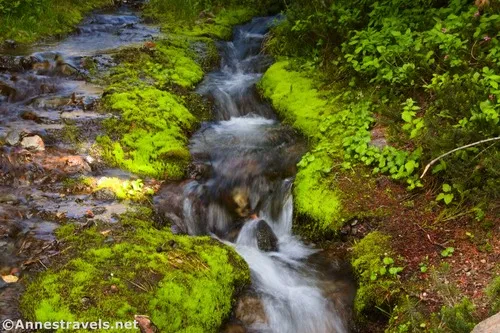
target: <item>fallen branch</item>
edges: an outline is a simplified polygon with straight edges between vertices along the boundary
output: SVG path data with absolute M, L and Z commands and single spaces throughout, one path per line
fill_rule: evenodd
M 464 149 L 477 145 L 484 143 L 493 141 L 500 140 L 500 137 L 493 137 L 495 138 L 491 138 L 479 141 L 463 146 L 454 149 L 446 153 L 439 156 L 426 165 L 424 171 L 420 177 L 421 180 L 425 175 L 431 166 L 441 159 L 442 158 L 455 152 Z

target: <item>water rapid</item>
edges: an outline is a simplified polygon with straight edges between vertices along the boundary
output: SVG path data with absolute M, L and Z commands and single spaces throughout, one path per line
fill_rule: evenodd
M 334 301 L 325 295 L 325 280 L 331 279 L 320 272 L 309 260 L 317 251 L 302 242 L 292 234 L 293 197 L 292 184 L 296 171 L 295 166 L 306 149 L 305 145 L 291 129 L 279 123 L 269 104 L 261 100 L 256 90 L 256 84 L 272 60 L 261 52 L 261 47 L 269 28 L 277 18 L 274 17 L 254 18 L 250 23 L 235 28 L 233 40 L 218 44 L 222 59 L 220 69 L 206 75 L 205 79 L 198 88 L 198 92 L 211 100 L 215 107 L 214 122 L 205 123 L 191 139 L 190 148 L 193 159 L 193 179 L 177 185 L 168 185 L 157 198 L 158 205 L 163 207 L 163 213 L 172 224 L 174 231 L 191 234 L 211 234 L 234 247 L 250 266 L 252 279 L 252 293 L 258 296 L 265 313 L 265 319 L 244 323 L 248 332 L 307 333 L 347 332 L 346 325 L 337 311 Z

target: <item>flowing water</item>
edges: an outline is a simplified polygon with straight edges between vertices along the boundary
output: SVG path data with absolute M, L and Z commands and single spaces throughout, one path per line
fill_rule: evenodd
M 174 230 L 191 234 L 210 233 L 234 247 L 250 266 L 252 279 L 252 294 L 256 295 L 265 312 L 264 319 L 243 322 L 247 329 L 252 332 L 305 333 L 347 332 L 346 324 L 336 308 L 337 302 L 326 296 L 325 281 L 335 279 L 334 275 L 329 276 L 309 260 L 318 252 L 302 242 L 292 234 L 293 197 L 291 192 L 295 167 L 306 147 L 292 130 L 278 122 L 270 106 L 259 98 L 255 86 L 272 60 L 260 52 L 266 33 L 277 17 L 254 18 L 250 23 L 235 28 L 233 41 L 220 43 L 219 47 L 222 58 L 220 69 L 208 74 L 197 90 L 212 100 L 215 106 L 214 122 L 205 123 L 199 131 L 192 137 L 190 146 L 194 167 L 198 172 L 194 180 L 184 183 L 180 187 L 168 186 L 157 198 L 158 205 L 170 207 L 162 211 L 170 221 L 174 222 Z M 171 208 L 176 201 L 178 210 Z

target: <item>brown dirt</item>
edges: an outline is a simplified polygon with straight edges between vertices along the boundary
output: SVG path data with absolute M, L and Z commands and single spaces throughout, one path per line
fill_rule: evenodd
M 372 177 L 368 169 L 358 168 L 353 172 L 339 177 L 338 186 L 347 196 L 344 201 L 348 215 L 359 222 L 347 224 L 353 240 L 361 238 L 369 232 L 376 229 L 392 236 L 392 246 L 404 266 L 401 278 L 404 291 L 417 298 L 428 313 L 439 312 L 442 305 L 452 305 L 464 296 L 472 300 L 476 307 L 478 320 L 488 316 L 489 308 L 489 301 L 484 293 L 484 289 L 494 277 L 499 275 L 500 249 L 500 213 L 497 205 L 489 209 L 483 221 L 477 221 L 470 207 L 447 207 L 434 201 L 440 189 L 433 182 L 432 178 L 427 179 L 424 190 L 409 192 L 404 185 L 395 182 L 386 176 Z M 447 247 L 454 247 L 454 254 L 450 257 L 442 257 L 441 252 Z M 449 286 L 457 291 L 449 294 L 443 291 L 443 285 Z M 428 268 L 426 273 L 421 272 L 420 265 L 425 263 Z M 449 269 L 444 269 L 443 263 L 449 264 Z

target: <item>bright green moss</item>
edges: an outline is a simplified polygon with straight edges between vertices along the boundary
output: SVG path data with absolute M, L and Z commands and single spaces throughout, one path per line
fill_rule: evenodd
M 342 226 L 342 220 L 340 216 L 342 206 L 339 193 L 335 190 L 333 181 L 327 175 L 331 169 L 332 161 L 330 157 L 324 152 L 307 153 L 298 165 L 300 167 L 295 179 L 294 196 L 296 206 L 299 214 L 307 215 L 307 218 L 311 219 L 316 222 L 302 229 L 302 233 L 311 237 L 313 236 L 317 237 L 333 231 Z
M 302 73 L 290 70 L 290 61 L 280 61 L 271 66 L 265 74 L 259 85 L 261 91 L 265 97 L 269 98 L 272 104 L 284 121 L 298 129 L 310 139 L 313 147 L 310 153 L 306 154 L 298 165 L 299 170 L 294 183 L 295 202 L 298 215 L 306 222 L 296 227 L 301 234 L 310 238 L 320 238 L 325 235 L 333 233 L 343 225 L 341 193 L 335 188 L 335 182 L 331 173 L 333 165 L 333 156 L 339 155 L 341 139 L 330 134 L 335 130 L 342 133 L 341 128 L 331 129 L 329 134 L 322 130 L 322 124 L 326 123 L 327 117 L 337 111 L 321 95 L 314 85 L 314 80 L 307 77 Z
M 154 88 L 134 89 L 127 92 L 114 93 L 105 97 L 105 103 L 109 109 L 115 112 L 119 112 L 120 118 L 111 119 L 106 122 L 109 134 L 119 134 L 119 141 L 114 141 L 108 136 L 100 137 L 98 141 L 103 148 L 104 155 L 108 160 L 121 167 L 138 174 L 162 178 L 177 179 L 183 176 L 185 168 L 189 162 L 190 157 L 187 145 L 188 140 L 187 136 L 193 129 L 197 121 L 181 102 L 171 93 Z
M 170 231 L 154 229 L 151 225 L 151 212 L 143 209 L 135 213 L 121 215 L 121 225 L 100 225 L 87 230 L 69 232 L 69 227 L 64 227 L 65 231 L 57 234 L 66 235 L 65 246 L 72 249 L 65 262 L 55 268 L 42 273 L 29 283 L 21 304 L 25 314 L 31 320 L 53 321 L 62 320 L 94 321 L 100 318 L 105 321 L 131 321 L 135 314 L 147 314 L 162 332 L 216 332 L 231 311 L 233 295 L 250 282 L 248 265 L 232 249 L 207 237 L 175 236 Z M 108 229 L 107 237 L 100 233 Z
M 387 272 L 393 264 L 387 264 L 385 261 L 393 255 L 390 244 L 390 237 L 375 230 L 364 237 L 364 238 L 354 245 L 352 254 L 351 263 L 355 273 L 358 278 L 359 287 L 355 299 L 355 312 L 360 315 L 364 312 L 375 307 L 383 307 L 389 305 L 393 294 L 398 292 L 395 276 Z
M 280 61 L 272 65 L 266 72 L 259 85 L 264 96 L 270 99 L 273 106 L 284 120 L 302 132 L 309 137 L 316 139 L 321 138 L 321 133 L 319 129 L 322 122 L 329 113 L 326 100 L 322 99 L 318 91 L 314 86 L 314 81 L 300 73 L 287 69 L 290 65 L 290 61 Z

